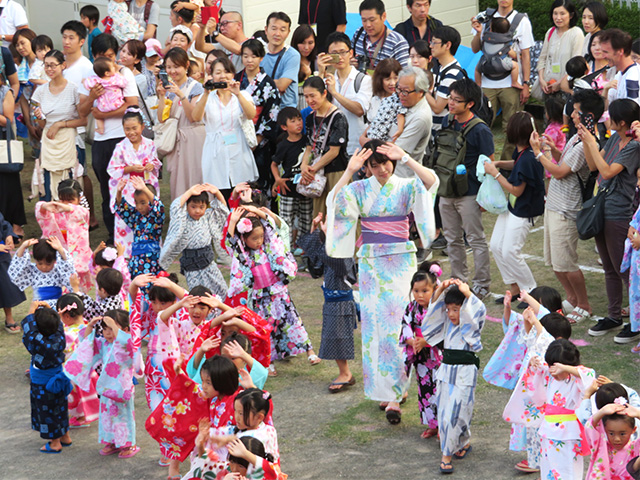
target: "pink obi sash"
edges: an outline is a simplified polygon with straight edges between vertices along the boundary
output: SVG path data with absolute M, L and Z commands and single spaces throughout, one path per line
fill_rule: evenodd
M 573 421 L 577 422 L 579 427 L 581 447 L 577 453 L 582 456 L 586 456 L 590 454 L 590 450 L 584 427 L 575 414 L 575 410 L 572 410 L 562 407 L 545 403 L 544 408 L 545 416 L 544 418 L 546 422 L 558 425 L 562 423 Z
M 408 216 L 373 217 L 365 217 L 361 218 L 362 235 L 361 239 L 363 244 L 382 243 L 380 244 L 394 243 L 398 243 L 407 241 L 409 237 L 409 223 Z
M 271 286 L 278 282 L 278 277 L 274 273 L 271 268 L 270 263 L 266 263 L 264 264 L 255 266 L 251 268 L 251 273 L 252 271 L 254 281 L 253 288 L 256 290 L 260 290 Z

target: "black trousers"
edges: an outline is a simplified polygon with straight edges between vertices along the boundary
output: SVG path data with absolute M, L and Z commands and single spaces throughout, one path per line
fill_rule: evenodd
M 114 215 L 111 211 L 110 206 L 110 200 L 109 181 L 111 176 L 106 172 L 114 150 L 116 146 L 124 138 L 117 138 L 100 141 L 95 141 L 92 145 L 92 166 L 100 185 L 100 191 L 102 198 L 102 212 L 103 220 L 109 234 L 109 241 L 112 243 L 114 239 Z

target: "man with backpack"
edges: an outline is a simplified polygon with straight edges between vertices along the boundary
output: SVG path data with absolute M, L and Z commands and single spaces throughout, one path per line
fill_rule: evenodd
M 490 66 L 486 67 L 486 72 L 481 70 L 482 76 L 481 86 L 484 93 L 492 104 L 495 114 L 502 108 L 502 124 L 505 131 L 510 117 L 517 111 L 522 110 L 530 95 L 530 48 L 534 46 L 534 40 L 531 23 L 526 14 L 517 12 L 513 7 L 513 0 L 499 0 L 497 9 L 490 8 L 472 18 L 471 22 L 474 36 L 471 43 L 471 47 L 474 53 L 481 51 L 483 43 L 489 33 L 489 23 L 493 17 L 504 17 L 511 23 L 509 33 L 504 35 L 511 37 L 512 49 L 517 53 L 520 76 L 520 83 L 525 87 L 521 89 L 513 88 L 509 71 L 501 74 L 492 70 Z M 505 143 L 500 160 L 511 160 L 515 146 Z
M 450 113 L 443 121 L 441 129 L 435 134 L 435 150 L 432 161 L 432 166 L 441 181 L 438 193 L 440 197 L 439 208 L 451 266 L 451 276 L 467 282 L 469 276 L 464 239 L 464 233 L 473 253 L 475 270 L 472 291 L 481 300 L 489 293 L 490 279 L 490 255 L 484 232 L 480 207 L 476 201 L 476 197 L 480 184 L 476 175 L 476 167 L 479 155 L 483 154 L 493 160 L 494 154 L 493 136 L 489 127 L 471 111 L 475 105 L 482 101 L 482 92 L 479 86 L 466 77 L 452 83 L 449 88 L 448 108 Z
M 142 41 L 145 41 L 151 38 L 156 38 L 160 10 L 158 4 L 152 0 L 126 0 L 128 7 L 128 11 L 141 26 L 144 30 Z

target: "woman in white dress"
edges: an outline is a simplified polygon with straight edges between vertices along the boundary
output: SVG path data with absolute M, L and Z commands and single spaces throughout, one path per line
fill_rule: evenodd
M 211 68 L 213 82 L 226 82 L 226 88 L 208 88 L 211 84 L 205 81 L 205 91 L 198 101 L 192 113 L 193 118 L 197 121 L 204 119 L 206 135 L 202 156 L 202 165 L 203 181 L 216 186 L 228 200 L 234 186 L 243 182 L 253 182 L 259 177 L 253 154 L 242 128 L 242 121 L 255 118 L 256 112 L 255 105 L 250 95 L 244 91 L 240 91 L 240 83 L 234 80 L 235 68 L 228 58 L 221 58 L 214 61 Z

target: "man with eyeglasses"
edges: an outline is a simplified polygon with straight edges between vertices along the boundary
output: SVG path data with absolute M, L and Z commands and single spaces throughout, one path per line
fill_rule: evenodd
M 355 54 L 350 63 L 362 71 L 372 74 L 377 64 L 387 58 L 394 58 L 404 67 L 409 64 L 409 46 L 404 37 L 397 32 L 389 29 L 385 26 L 386 17 L 385 4 L 380 0 L 365 0 L 358 6 L 363 26 L 355 32 L 352 43 Z
M 406 5 L 411 15 L 409 19 L 397 25 L 394 30 L 404 36 L 410 48 L 417 40 L 424 40 L 429 43 L 432 39 L 433 32 L 438 28 L 444 26 L 441 21 L 429 15 L 429 11 L 431 4 L 431 0 L 407 0 Z
M 243 30 L 243 20 L 240 13 L 234 11 L 224 12 L 218 24 L 212 16 L 205 25 L 201 23 L 201 18 L 198 16 L 198 24 L 200 28 L 196 34 L 195 43 L 195 49 L 206 54 L 211 50 L 218 49 L 226 53 L 233 64 L 237 72 L 241 71 L 244 67 L 242 62 L 241 45 L 247 38 Z M 207 35 L 208 37 L 213 43 L 207 43 Z
M 428 77 L 422 69 L 415 67 L 406 67 L 399 73 L 396 91 L 401 103 L 407 110 L 405 117 L 405 127 L 395 144 L 402 148 L 412 158 L 421 163 L 431 134 L 432 126 L 432 111 L 425 98 L 429 87 Z M 400 177 L 407 178 L 414 176 L 414 171 L 399 162 L 394 173 Z M 397 130 L 397 125 L 391 128 L 390 135 L 393 136 Z
M 465 74 L 459 63 L 454 56 L 461 42 L 461 37 L 457 30 L 449 26 L 444 26 L 435 30 L 430 45 L 433 57 L 436 60 L 433 69 L 434 82 L 432 86 L 431 91 L 426 94 L 426 100 L 433 112 L 433 130 L 436 131 L 440 129 L 444 118 L 449 114 L 448 106 L 449 92 L 450 85 L 457 80 L 464 78 Z
M 320 75 L 324 78 L 327 89 L 333 98 L 332 102 L 344 113 L 348 123 L 349 137 L 347 147 L 347 153 L 352 156 L 359 147 L 359 137 L 365 129 L 364 116 L 369 107 L 372 96 L 372 82 L 371 77 L 359 71 L 350 65 L 352 54 L 350 38 L 342 32 L 333 32 L 327 38 L 327 53 L 320 54 L 318 58 L 318 64 Z M 335 74 L 329 72 L 327 67 L 335 67 Z

